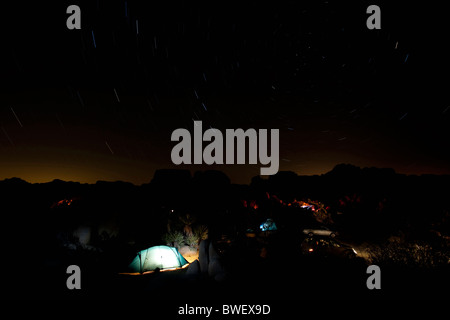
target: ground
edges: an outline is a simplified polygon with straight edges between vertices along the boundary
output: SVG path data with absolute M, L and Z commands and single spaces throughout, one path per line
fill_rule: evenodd
M 67 276 L 64 269 L 64 265 L 47 268 L 43 278 L 38 280 L 44 284 L 43 291 L 35 286 L 28 292 L 37 294 L 41 297 L 64 298 L 95 298 L 154 299 L 170 299 L 175 301 L 220 299 L 224 301 L 231 298 L 246 301 L 250 299 L 275 300 L 362 299 L 435 298 L 448 298 L 449 267 L 419 268 L 397 265 L 381 265 L 381 290 L 369 290 L 366 285 L 368 261 L 361 257 L 350 259 L 302 255 L 294 242 L 288 243 L 276 234 L 263 238 L 248 238 L 235 242 L 222 241 L 215 244 L 228 273 L 224 281 L 219 282 L 206 275 L 187 275 L 187 268 L 183 269 L 136 276 L 122 275 L 99 264 L 95 267 L 90 260 L 80 265 L 82 272 L 82 290 L 67 290 L 65 283 Z M 191 251 L 185 257 L 192 261 L 196 256 L 196 252 L 180 247 L 181 252 Z M 362 245 L 356 249 L 364 252 Z

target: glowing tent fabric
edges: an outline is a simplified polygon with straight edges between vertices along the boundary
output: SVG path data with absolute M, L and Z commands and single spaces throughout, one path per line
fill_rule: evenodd
M 173 247 L 163 246 L 155 246 L 144 250 L 140 251 L 132 262 L 129 266 L 130 271 L 139 273 L 143 273 L 149 271 L 153 271 L 157 269 L 162 270 L 166 269 L 181 268 L 188 264 L 187 260 L 181 255 L 177 249 Z
M 272 219 L 268 218 L 265 222 L 263 222 L 260 226 L 261 231 L 276 231 L 277 229 L 275 222 Z

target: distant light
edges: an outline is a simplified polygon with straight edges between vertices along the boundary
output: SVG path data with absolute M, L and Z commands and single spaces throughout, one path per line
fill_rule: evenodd
M 277 229 L 275 222 L 271 219 L 269 218 L 259 226 L 261 231 L 276 231 Z
M 313 252 L 313 249 L 311 248 L 307 251 L 312 252 Z

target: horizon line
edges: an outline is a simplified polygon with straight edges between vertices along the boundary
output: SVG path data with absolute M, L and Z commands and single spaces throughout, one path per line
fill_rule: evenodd
M 152 178 L 148 181 L 140 184 L 134 183 L 130 181 L 120 180 L 106 180 L 100 179 L 93 182 L 85 182 L 69 180 L 64 180 L 59 178 L 55 178 L 51 180 L 39 182 L 31 182 L 27 180 L 17 176 L 6 178 L 1 179 L 0 182 L 17 179 L 25 182 L 29 184 L 44 184 L 51 183 L 57 181 L 72 183 L 85 184 L 92 185 L 103 182 L 112 183 L 117 183 L 119 182 L 124 183 L 131 184 L 135 186 L 142 186 L 148 184 L 150 184 L 153 180 L 157 171 L 165 170 L 170 171 L 188 171 L 190 174 L 190 178 L 194 178 L 196 172 L 204 172 L 213 171 L 222 173 L 230 180 L 230 184 L 241 185 L 250 185 L 253 178 L 259 177 L 264 180 L 268 180 L 272 176 L 277 175 L 281 173 L 289 172 L 293 173 L 299 177 L 319 177 L 325 175 L 334 171 L 337 167 L 342 166 L 353 167 L 360 170 L 368 169 L 387 170 L 392 170 L 393 174 L 407 176 L 450 176 L 450 174 L 442 173 L 444 174 L 426 173 L 415 174 L 407 173 L 403 173 L 397 172 L 394 168 L 388 167 L 377 167 L 373 166 L 369 167 L 361 167 L 351 164 L 345 163 L 341 163 L 336 165 L 330 170 L 324 173 L 318 174 L 300 174 L 294 171 L 290 170 L 285 170 L 279 171 L 273 175 L 256 175 L 252 177 L 249 183 L 240 183 L 232 182 L 230 178 L 224 171 L 215 169 L 197 170 L 192 173 L 192 170 L 187 169 L 167 168 L 161 168 L 155 170 Z

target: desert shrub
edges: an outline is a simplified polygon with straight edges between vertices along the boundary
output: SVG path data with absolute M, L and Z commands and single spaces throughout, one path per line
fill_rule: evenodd
M 173 231 L 166 233 L 162 236 L 162 240 L 166 243 L 166 245 L 175 247 L 179 249 L 182 246 L 186 244 L 191 247 L 197 247 L 200 241 L 204 240 L 208 238 L 208 228 L 203 225 L 198 225 L 190 232 Z M 182 231 L 186 231 L 185 229 Z
M 199 238 L 198 237 L 196 234 L 189 234 L 191 235 L 186 235 L 185 239 L 185 243 L 189 246 L 193 248 L 197 246 L 198 246 L 199 242 Z
M 178 231 L 173 231 L 175 232 L 170 232 L 166 233 L 162 236 L 162 240 L 167 244 L 165 245 L 172 246 L 178 248 L 179 248 L 184 245 L 185 241 L 183 234 L 184 233 L 182 233 Z
M 208 238 L 208 227 L 204 225 L 198 225 L 194 230 L 193 232 L 196 237 L 197 237 L 198 241 L 199 242 Z

